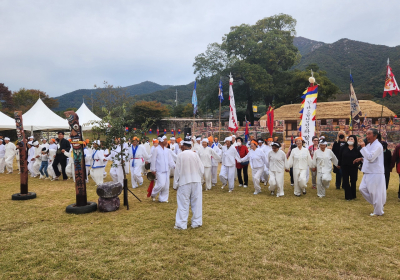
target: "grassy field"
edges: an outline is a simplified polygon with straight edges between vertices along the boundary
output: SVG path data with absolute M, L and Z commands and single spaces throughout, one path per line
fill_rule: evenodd
M 29 178 L 29 190 L 37 193 L 38 198 L 28 201 L 11 201 L 11 194 L 19 192 L 19 175 L 15 173 L 11 175 L 0 174 L 0 279 L 7 279 L 400 279 L 400 248 L 398 244 L 400 235 L 400 203 L 397 199 L 398 174 L 392 173 L 384 217 L 369 217 L 373 209 L 359 194 L 355 201 L 345 201 L 343 190 L 336 190 L 333 185 L 327 190 L 327 198 L 319 199 L 315 191 L 309 187 L 307 196 L 295 197 L 286 174 L 285 196 L 280 198 L 272 197 L 264 186 L 261 194 L 254 196 L 252 182 L 247 190 L 236 186 L 232 194 L 227 189 L 221 190 L 220 183 L 210 191 L 203 193 L 203 227 L 184 231 L 174 230 L 176 207 L 176 193 L 171 187 L 169 203 L 152 202 L 146 196 L 148 181 L 134 192 L 144 201 L 139 203 L 131 194 L 128 199 L 132 208 L 128 211 L 122 207 L 119 211 L 108 213 L 97 212 L 81 215 L 65 214 L 65 207 L 75 201 L 74 183 L 70 180 L 53 182 Z M 98 201 L 92 179 L 87 187 L 89 201 Z

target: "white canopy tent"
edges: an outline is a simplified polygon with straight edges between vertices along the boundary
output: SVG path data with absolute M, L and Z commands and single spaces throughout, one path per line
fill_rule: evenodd
M 95 125 L 89 124 L 87 123 L 94 121 L 101 121 L 101 118 L 100 118 L 93 113 L 86 105 L 84 102 L 83 102 L 79 109 L 76 112 L 79 118 L 79 123 L 81 126 L 82 127 L 82 131 L 87 131 L 91 130 L 93 126 L 96 126 L 96 123 Z
M 5 130 L 9 130 L 16 129 L 16 124 L 14 119 L 8 116 L 1 112 L 0 113 L 0 131 Z
M 40 97 L 37 102 L 23 115 L 23 125 L 25 130 L 29 130 L 33 131 L 38 130 L 44 131 L 57 130 L 69 130 L 70 128 L 67 120 L 62 118 L 56 114 L 44 104 Z

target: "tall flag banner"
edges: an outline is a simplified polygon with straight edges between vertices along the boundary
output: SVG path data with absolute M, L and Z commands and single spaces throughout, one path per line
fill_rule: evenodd
M 218 97 L 221 104 L 223 100 L 224 100 L 223 95 L 223 93 L 222 81 L 220 78 L 219 86 L 219 90 Z
M 315 121 L 316 109 L 318 93 L 318 85 L 314 85 L 316 86 L 311 86 L 307 88 L 307 89 L 303 94 L 302 98 L 304 99 L 301 106 L 302 108 L 300 112 L 302 114 L 300 118 L 301 120 L 300 125 L 300 129 L 301 135 L 307 146 L 312 145 L 312 138 L 315 134 Z
M 388 58 L 387 65 L 387 71 L 384 89 L 383 98 L 385 98 L 387 94 L 388 93 L 391 97 L 394 92 L 397 96 L 397 94 L 400 90 L 396 81 L 394 75 L 390 66 L 389 65 L 389 60 Z
M 249 134 L 248 123 L 246 119 L 245 135 L 245 142 L 247 143 L 249 138 Z
M 350 73 L 350 81 L 351 79 L 350 88 L 350 110 L 351 114 L 350 115 L 351 121 L 350 125 L 353 126 L 353 122 L 360 123 L 360 118 L 362 115 L 362 113 L 354 90 L 353 85 L 354 82 L 352 77 Z
M 229 125 L 228 127 L 230 131 L 236 133 L 237 129 L 238 131 L 238 126 L 236 110 L 234 97 L 233 88 L 232 90 L 233 80 L 232 76 L 230 73 L 229 88 L 229 96 L 230 104 L 229 121 Z
M 270 133 L 271 137 L 273 136 L 273 131 L 274 115 L 274 111 L 272 107 L 270 105 L 267 112 L 267 114 L 266 112 L 268 118 L 267 119 L 267 126 Z
M 195 115 L 197 111 L 197 102 L 196 87 L 197 81 L 195 81 L 193 93 L 192 98 L 193 111 L 193 115 Z

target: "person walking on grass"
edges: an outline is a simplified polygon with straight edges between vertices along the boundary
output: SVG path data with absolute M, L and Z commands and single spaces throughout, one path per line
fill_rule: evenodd
M 306 195 L 307 179 L 307 173 L 309 172 L 309 168 L 312 164 L 311 156 L 308 150 L 303 146 L 305 142 L 304 142 L 302 137 L 297 137 L 295 140 L 296 148 L 292 149 L 290 155 L 289 159 L 286 164 L 286 171 L 289 172 L 289 168 L 293 167 L 294 191 L 294 196 L 300 196 L 301 194 Z
M 183 142 L 183 151 L 177 157 L 174 176 L 173 187 L 177 192 L 177 204 L 178 206 L 176 214 L 176 219 L 174 228 L 183 230 L 187 229 L 187 225 L 189 213 L 189 205 L 191 206 L 192 212 L 191 227 L 196 228 L 202 226 L 202 187 L 201 183 L 204 172 L 204 166 L 198 155 L 191 150 L 192 143 L 188 137 Z
M 40 179 L 49 179 L 49 176 L 47 170 L 48 168 L 49 152 L 46 147 L 42 147 L 41 160 L 41 165 L 39 170 L 40 174 L 41 174 Z
M 312 139 L 312 141 L 313 145 L 309 146 L 308 150 L 309 150 L 311 158 L 312 159 L 313 159 L 314 153 L 318 150 L 319 146 L 319 139 L 317 136 L 313 136 Z M 313 171 L 312 167 L 311 169 L 310 167 L 311 172 L 312 182 L 312 188 L 315 189 L 316 189 L 316 183 L 317 171 Z
M 267 159 L 268 159 L 267 167 L 269 171 L 269 186 L 268 188 L 273 196 L 275 191 L 277 197 L 284 196 L 284 176 L 285 172 L 286 156 L 284 152 L 280 149 L 281 145 L 277 142 L 273 142 L 271 146 L 272 150 L 268 155 Z
M 327 188 L 329 188 L 330 183 L 332 179 L 331 173 L 332 171 L 332 164 L 336 166 L 338 165 L 338 161 L 336 157 L 331 150 L 326 148 L 328 143 L 324 140 L 320 140 L 319 144 L 319 148 L 314 154 L 312 166 L 312 171 L 317 172 L 316 178 L 317 188 L 317 195 L 321 198 L 325 196 L 325 192 Z
M 204 138 L 201 142 L 202 146 L 198 149 L 196 153 L 197 153 L 204 167 L 204 178 L 203 182 L 205 183 L 205 191 L 211 190 L 212 184 L 211 172 L 212 166 L 212 158 L 216 159 L 218 161 L 221 159 L 219 155 L 211 148 L 208 146 L 209 142 L 208 138 Z
M 248 168 L 249 162 L 237 162 L 236 164 L 238 183 L 239 181 L 239 187 L 244 186 L 242 187 L 247 188 L 248 184 Z M 241 158 L 247 155 L 249 151 L 248 150 L 246 146 L 247 145 L 243 145 L 243 139 L 239 136 L 236 140 L 237 146 L 235 147 L 238 153 Z M 243 172 L 243 178 L 242 175 L 242 170 Z
M 339 158 L 340 148 L 346 144 L 345 133 L 344 131 L 339 131 L 337 136 L 337 140 L 334 143 L 332 147 L 332 151 L 335 155 L 338 159 Z M 341 185 L 343 189 L 342 182 L 342 171 L 336 167 L 334 167 L 333 171 L 336 175 L 336 179 L 335 183 L 336 185 L 336 189 L 340 189 Z
M 58 180 L 61 174 L 58 168 L 58 164 L 62 165 L 61 166 L 62 173 L 63 177 L 63 181 L 68 179 L 68 177 L 65 171 L 67 164 L 67 158 L 64 153 L 70 151 L 71 147 L 71 146 L 68 140 L 64 139 L 64 132 L 58 132 L 58 139 L 56 156 L 53 162 L 53 169 L 56 176 L 54 180 Z
M 378 130 L 372 128 L 367 131 L 367 136 L 368 146 L 364 142 L 360 142 L 361 149 L 360 152 L 363 156 L 363 166 L 361 171 L 364 173 L 359 189 L 360 192 L 367 201 L 374 206 L 374 211 L 369 215 L 374 216 L 380 216 L 384 214 L 384 205 L 386 202 L 386 195 L 384 171 L 384 162 L 383 147 L 377 138 L 378 136 Z M 359 159 L 355 161 L 362 161 Z
M 239 161 L 240 161 L 240 158 L 235 148 L 233 147 L 232 142 L 232 137 L 226 137 L 224 142 L 227 144 L 222 147 L 222 163 L 220 172 L 219 176 L 222 183 L 222 189 L 228 184 L 229 189 L 229 193 L 233 191 L 234 187 L 234 181 L 235 177 L 236 165 L 235 159 Z

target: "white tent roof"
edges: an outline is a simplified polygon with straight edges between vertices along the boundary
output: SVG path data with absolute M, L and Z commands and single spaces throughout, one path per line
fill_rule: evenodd
M 25 130 L 31 130 L 31 126 L 35 130 L 66 130 L 70 129 L 69 125 L 67 120 L 62 118 L 56 114 L 43 103 L 43 101 L 39 98 L 37 102 L 33 105 L 31 109 L 26 112 L 23 116 L 23 125 Z
M 1 112 L 0 113 L 0 131 L 5 130 L 16 129 L 16 124 L 14 119 L 8 116 Z
M 85 131 L 91 130 L 94 125 L 91 125 L 87 124 L 88 122 L 95 121 L 101 121 L 101 119 L 94 114 L 86 105 L 87 104 L 83 103 L 82 104 L 80 107 L 76 112 L 79 118 L 79 124 L 82 126 L 82 130 Z

